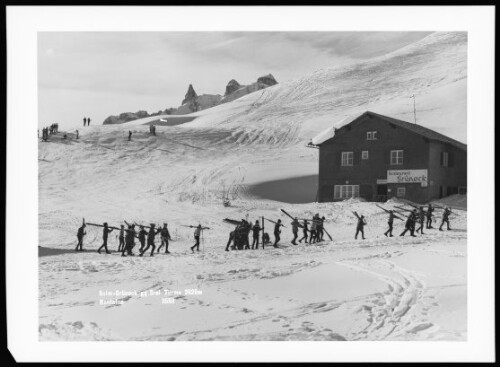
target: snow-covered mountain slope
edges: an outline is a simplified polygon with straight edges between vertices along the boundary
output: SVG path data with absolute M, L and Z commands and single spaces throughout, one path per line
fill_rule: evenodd
M 434 33 L 420 41 L 389 54 L 358 64 L 318 71 L 299 79 L 283 83 L 246 96 L 232 104 L 223 105 L 194 114 L 199 117 L 187 127 L 222 127 L 236 129 L 243 129 L 249 134 L 275 135 L 285 127 L 299 125 L 295 138 L 308 140 L 323 127 L 334 124 L 344 117 L 369 110 L 411 122 L 414 120 L 412 95 L 416 95 L 417 122 L 461 141 L 466 142 L 466 89 L 467 67 L 467 33 Z M 140 124 L 142 120 L 136 120 L 133 124 Z

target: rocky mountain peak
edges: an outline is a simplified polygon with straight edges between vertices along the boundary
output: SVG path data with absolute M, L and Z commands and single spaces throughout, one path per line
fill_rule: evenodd
M 270 86 L 278 84 L 278 83 L 271 73 L 258 78 L 257 81 L 258 83 L 262 83 L 267 85 Z
M 195 91 L 192 85 L 193 84 L 189 84 L 188 90 L 183 101 L 182 100 L 182 105 L 186 104 L 187 103 L 192 102 L 196 100 L 198 96 Z
M 226 86 L 225 94 L 223 95 L 227 96 L 227 95 L 232 93 L 242 87 L 241 86 L 235 79 L 231 79 Z

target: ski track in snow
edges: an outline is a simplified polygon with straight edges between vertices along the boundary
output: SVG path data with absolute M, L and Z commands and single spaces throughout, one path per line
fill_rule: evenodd
M 456 210 L 451 231 L 428 230 L 424 236 L 398 237 L 404 222 L 395 222 L 394 238 L 384 238 L 387 216 L 374 204 L 351 200 L 335 203 L 288 204 L 251 197 L 248 188 L 255 183 L 317 173 L 317 150 L 305 148 L 311 137 L 346 116 L 369 110 L 405 119 L 412 115 L 408 96 L 416 93 L 420 120 L 452 137 L 465 125 L 466 75 L 466 35 L 462 33 L 437 33 L 389 55 L 359 64 L 315 72 L 306 77 L 274 86 L 195 114 L 194 121 L 174 126 L 158 126 L 154 137 L 140 120 L 121 125 L 93 126 L 82 130 L 78 141 L 53 136 L 48 143 L 39 143 L 39 246 L 51 252 L 39 258 L 40 340 L 436 340 L 466 340 L 466 304 L 467 212 Z M 100 228 L 87 227 L 83 253 L 74 253 L 76 233 L 83 216 L 89 222 L 119 225 L 124 220 L 147 224 L 168 222 L 172 238 L 169 255 L 121 258 L 118 253 L 99 255 L 95 251 L 103 242 Z M 222 222 L 222 218 L 242 219 L 248 215 L 251 222 L 261 217 L 285 220 L 280 249 L 224 252 L 232 226 Z M 328 218 L 324 225 L 335 241 L 311 245 L 292 246 L 289 219 L 283 217 L 280 208 L 304 219 L 318 212 Z M 203 296 L 175 296 L 175 305 L 161 305 L 158 298 L 124 297 L 122 305 L 98 306 L 98 290 L 146 290 L 159 289 L 201 288 Z M 192 229 L 183 226 L 200 223 L 212 229 L 204 232 L 200 253 L 192 255 L 188 247 L 194 243 Z M 367 216 L 366 240 L 353 240 L 356 220 L 352 210 Z M 107 245 L 113 252 L 118 248 L 117 233 L 111 231 Z M 451 126 L 441 126 L 444 115 L 450 116 Z M 232 205 L 223 207 L 222 198 L 228 194 Z M 267 221 L 264 228 L 272 237 L 272 228 Z M 132 141 L 127 140 L 129 129 L 133 132 Z M 389 209 L 397 202 L 383 204 Z

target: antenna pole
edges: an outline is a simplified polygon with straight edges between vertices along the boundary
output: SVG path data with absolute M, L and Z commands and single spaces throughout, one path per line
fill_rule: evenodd
M 413 98 L 414 102 L 413 104 L 414 106 L 414 123 L 417 124 L 416 113 L 416 104 L 415 100 L 416 100 L 414 93 L 410 98 Z

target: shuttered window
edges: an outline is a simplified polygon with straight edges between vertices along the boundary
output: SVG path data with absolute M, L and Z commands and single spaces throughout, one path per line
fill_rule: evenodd
M 448 152 L 442 152 L 441 161 L 441 166 L 446 167 L 448 167 Z
M 441 155 L 441 162 L 440 162 L 442 167 L 453 167 L 454 165 L 454 157 L 453 152 L 442 152 Z

